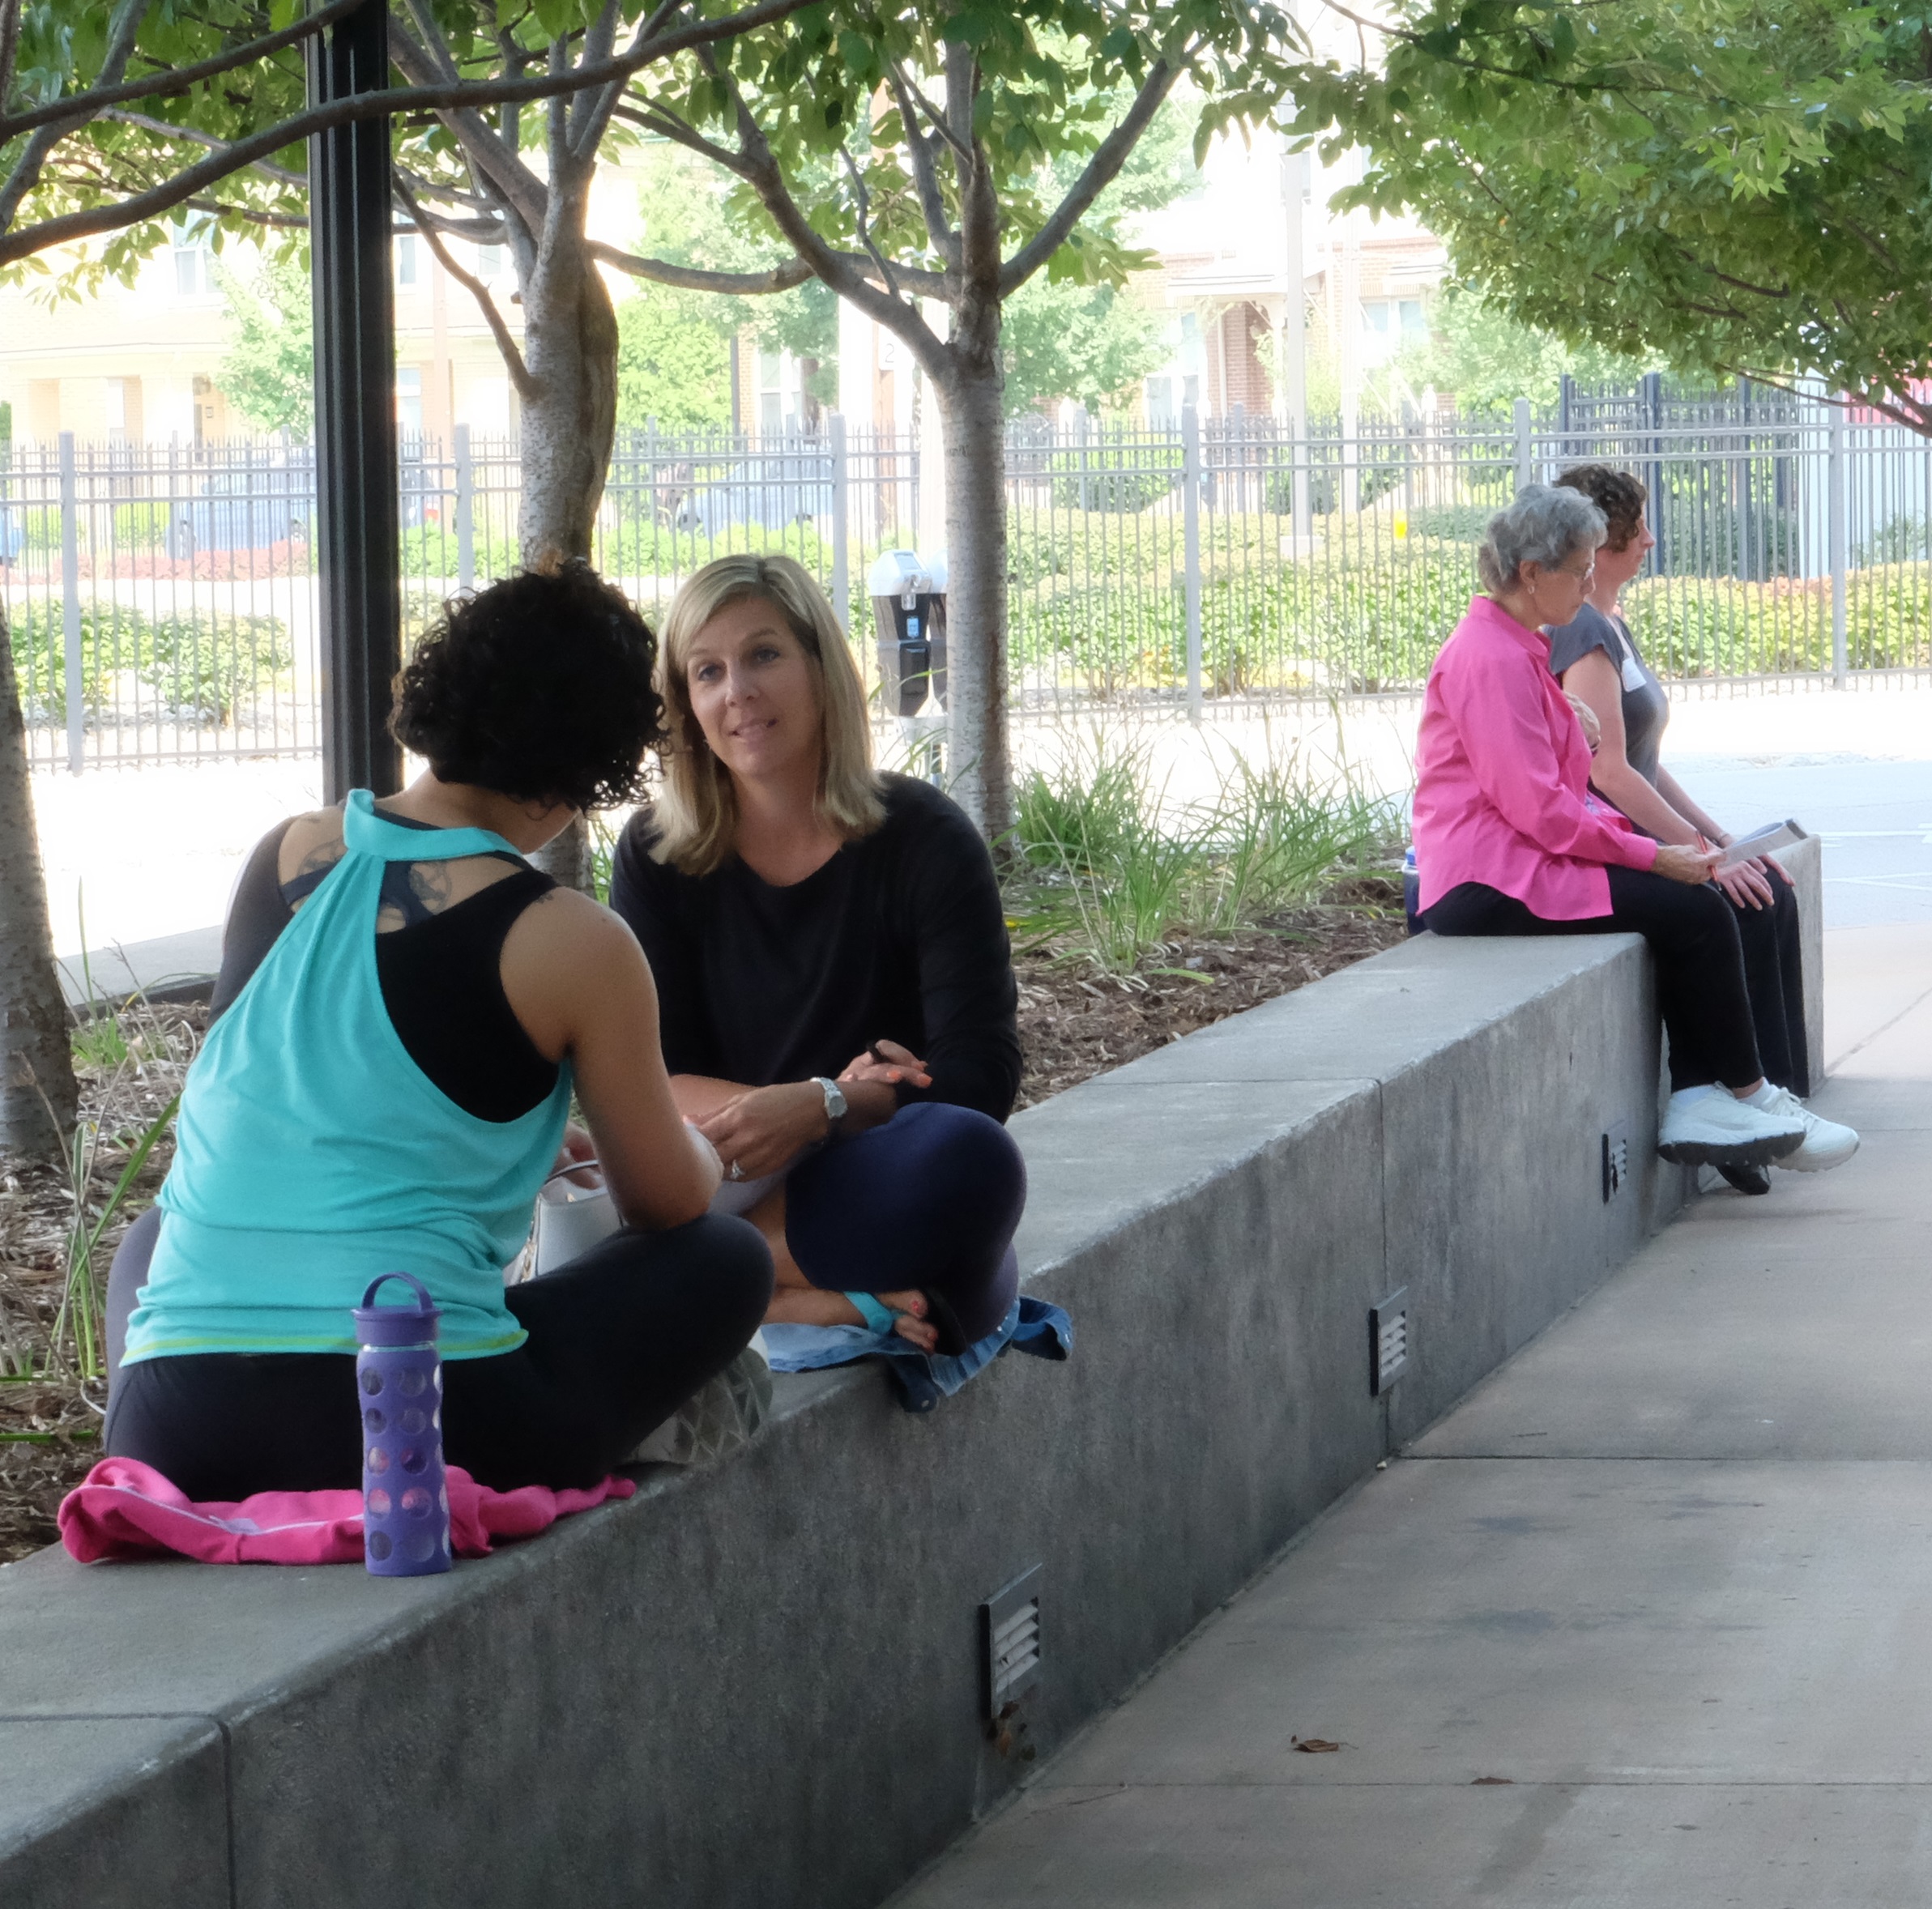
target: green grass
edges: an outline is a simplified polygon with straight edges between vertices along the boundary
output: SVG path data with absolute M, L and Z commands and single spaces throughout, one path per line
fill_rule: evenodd
M 1311 776 L 1294 760 L 1237 758 L 1212 798 L 1180 803 L 1154 779 L 1150 746 L 1144 739 L 1102 734 L 1070 744 L 1052 769 L 1034 769 L 1020 782 L 1008 898 L 1017 940 L 1021 948 L 1044 948 L 1111 974 L 1141 967 L 1177 933 L 1219 933 L 1260 924 L 1286 910 L 1311 901 L 1344 875 L 1391 866 L 1400 851 L 1400 804 L 1364 792 L 1346 774 Z

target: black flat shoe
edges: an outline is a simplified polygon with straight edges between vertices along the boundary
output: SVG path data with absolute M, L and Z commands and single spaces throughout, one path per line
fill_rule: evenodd
M 1754 1166 L 1713 1163 L 1717 1172 L 1728 1184 L 1740 1193 L 1749 1195 L 1768 1195 L 1770 1191 L 1768 1174 L 1764 1169 Z

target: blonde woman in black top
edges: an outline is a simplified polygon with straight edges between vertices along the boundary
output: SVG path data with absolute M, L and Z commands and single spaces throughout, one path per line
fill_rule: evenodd
M 764 1232 L 778 1268 L 770 1322 L 871 1326 L 925 1349 L 957 1353 L 1000 1325 L 1017 1293 L 1012 1239 L 1024 1201 L 1024 1169 L 1004 1126 L 1019 1084 L 1015 985 L 1000 896 L 987 846 L 959 808 L 924 782 L 872 771 L 864 693 L 844 633 L 814 580 L 789 558 L 745 555 L 716 560 L 684 586 L 664 621 L 659 677 L 672 733 L 663 786 L 625 829 L 615 858 L 611 905 L 639 936 L 658 985 L 664 1059 L 680 1109 L 714 1144 L 727 1168 L 721 1196 Z

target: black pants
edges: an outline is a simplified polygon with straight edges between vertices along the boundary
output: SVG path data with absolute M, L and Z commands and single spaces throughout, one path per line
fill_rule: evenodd
M 773 1280 L 769 1251 L 757 1230 L 740 1220 L 710 1216 L 665 1234 L 619 1233 L 558 1272 L 508 1289 L 505 1302 L 530 1336 L 514 1353 L 444 1363 L 445 1458 L 491 1488 L 590 1486 L 748 1343 L 768 1306 Z M 104 1450 L 151 1464 L 193 1499 L 235 1501 L 258 1491 L 352 1489 L 360 1485 L 361 1444 L 352 1355 L 329 1353 L 196 1354 L 157 1357 L 119 1366 L 127 1320 L 147 1272 L 162 1215 L 155 1208 L 135 1223 L 117 1254 L 109 1279 L 108 1327 L 111 1373 Z
M 997 1122 L 975 1110 L 942 1104 L 915 1102 L 881 1126 L 835 1144 L 798 1163 L 787 1177 L 786 1242 L 806 1280 L 822 1289 L 878 1293 L 916 1286 L 926 1291 L 937 1315 L 943 1306 L 965 1345 L 991 1333 L 1003 1320 L 1017 1291 L 1017 1264 L 1011 1244 L 1026 1203 L 1026 1168 L 1015 1141 Z
M 1812 1089 L 1806 1026 L 1799 914 L 1793 888 L 1774 872 L 1768 878 L 1774 897 L 1774 905 L 1764 909 L 1734 908 L 1740 934 L 1745 973 L 1759 1051 L 1767 1079 L 1803 1098 Z
M 1661 1012 L 1670 1038 L 1670 1067 L 1673 1090 L 1717 1083 L 1733 1088 L 1751 1085 L 1764 1074 L 1746 984 L 1738 910 L 1714 885 L 1691 887 L 1647 871 L 1607 867 L 1611 904 L 1610 914 L 1578 920 L 1550 920 L 1536 916 L 1520 901 L 1482 883 L 1461 884 L 1439 898 L 1423 915 L 1428 929 L 1442 935 L 1562 935 L 1636 931 L 1646 937 L 1657 963 Z

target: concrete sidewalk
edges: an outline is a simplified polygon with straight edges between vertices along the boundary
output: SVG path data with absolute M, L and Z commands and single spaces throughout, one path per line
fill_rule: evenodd
M 1709 1196 L 1299 1542 L 997 1817 L 896 1899 L 901 1909 L 1353 1909 L 1354 1905 L 1785 1909 L 1921 1902 L 1932 1882 L 1932 1413 L 1928 1412 L 1927 1232 L 1932 1193 L 1932 927 L 1842 931 L 1830 941 L 1828 1054 L 1843 1058 L 1817 1104 L 1864 1131 L 1862 1154 L 1831 1176 L 1776 1174 L 1770 1197 Z M 1049 1667 L 1052 1629 L 1080 1613 L 1042 1612 Z

